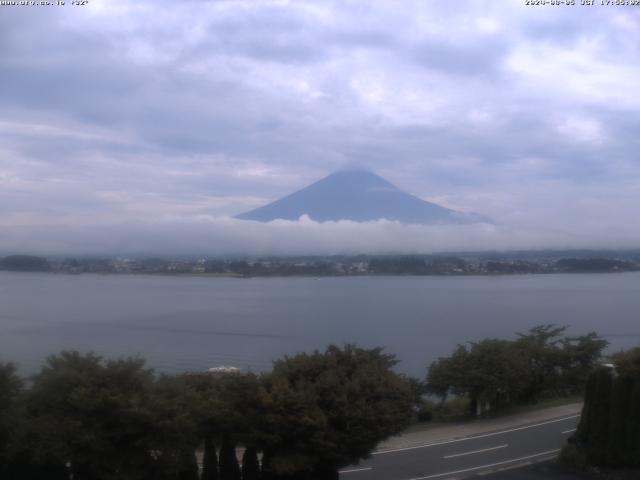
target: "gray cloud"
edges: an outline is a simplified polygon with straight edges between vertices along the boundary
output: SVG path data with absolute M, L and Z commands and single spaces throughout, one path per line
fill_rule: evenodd
M 230 216 L 286 194 L 348 163 L 371 168 L 412 193 L 462 210 L 478 212 L 523 231 L 576 228 L 582 236 L 555 238 L 556 243 L 592 241 L 615 242 L 631 221 L 640 200 L 639 96 L 632 91 L 639 74 L 640 12 L 625 8 L 530 9 L 518 2 L 461 1 L 454 10 L 445 4 L 374 2 L 185 2 L 179 7 L 169 2 L 110 2 L 94 0 L 88 8 L 61 8 L 44 11 L 26 7 L 4 7 L 0 21 L 0 66 L 3 82 L 0 98 L 0 225 L 7 243 L 26 228 L 95 228 L 96 220 L 113 226 L 130 222 L 148 225 L 178 216 L 188 223 L 202 215 Z M 388 227 L 380 237 L 404 233 Z M 233 226 L 232 231 L 271 235 Z M 299 228 L 331 231 L 330 226 Z M 62 238 L 53 232 L 43 238 Z

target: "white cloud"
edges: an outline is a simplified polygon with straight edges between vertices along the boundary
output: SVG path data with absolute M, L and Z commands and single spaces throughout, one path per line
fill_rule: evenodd
M 602 124 L 597 119 L 574 115 L 572 115 L 565 118 L 558 126 L 558 131 L 572 141 L 583 142 L 594 145 L 600 145 L 606 141 L 607 136 L 604 131 Z
M 304 217 L 297 221 L 278 220 L 265 223 L 202 216 L 189 219 L 168 219 L 164 221 L 114 224 L 102 222 L 93 224 L 60 226 L 22 226 L 0 232 L 0 253 L 26 252 L 50 255 L 116 254 L 121 253 L 150 255 L 191 254 L 219 255 L 226 254 L 266 254 L 287 255 L 304 254 L 411 253 L 558 248 L 627 248 L 636 246 L 640 240 L 640 228 L 630 225 L 613 233 L 608 226 L 586 224 L 579 227 L 521 229 L 484 224 L 437 226 L 405 225 L 384 220 L 361 223 L 346 221 L 318 223 Z
M 517 74 L 515 78 L 522 89 L 528 91 L 531 97 L 563 105 L 569 104 L 608 107 L 625 110 L 638 108 L 640 104 L 640 96 L 631 94 L 625 86 L 633 84 L 634 80 L 640 76 L 640 68 L 637 63 L 631 60 L 633 53 L 627 56 L 612 55 L 610 42 L 595 31 L 592 35 L 585 35 L 581 41 L 576 44 L 559 45 L 555 43 L 543 42 L 533 42 L 521 45 L 513 49 L 505 63 L 508 69 Z

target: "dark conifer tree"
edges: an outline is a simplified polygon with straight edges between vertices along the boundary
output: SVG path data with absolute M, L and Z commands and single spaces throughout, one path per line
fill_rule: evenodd
M 236 456 L 235 445 L 228 441 L 223 440 L 220 452 L 219 463 L 220 480 L 241 480 L 241 474 L 239 465 Z
M 197 460 L 194 451 L 184 451 L 179 472 L 177 476 L 177 480 L 199 480 L 199 474 Z
M 247 447 L 243 455 L 242 464 L 242 480 L 260 480 L 260 468 L 258 460 L 257 449 L 254 447 Z
M 261 477 L 260 475 L 261 480 L 274 480 L 275 478 L 272 469 L 271 461 L 272 455 L 268 450 L 262 452 L 263 453 L 260 472 L 261 472 Z
M 574 441 L 580 444 L 585 444 L 589 435 L 589 431 L 591 426 L 591 422 L 593 405 L 593 398 L 595 394 L 595 387 L 596 379 L 594 374 L 590 374 L 588 378 L 585 388 L 584 402 L 577 430 L 574 436 L 572 437 Z
M 630 407 L 631 407 L 629 400 L 633 389 L 633 379 L 628 376 L 621 376 L 613 381 L 613 387 L 609 420 L 607 455 L 608 463 L 615 465 L 619 465 L 623 460 L 625 452 L 627 429 L 627 421 Z
M 211 436 L 206 436 L 204 444 L 203 467 L 202 473 L 201 480 L 218 480 L 218 460 L 215 445 Z
M 626 419 L 627 433 L 626 431 L 625 462 L 627 465 L 636 467 L 640 466 L 640 375 L 636 375 L 634 379 L 632 390 L 629 400 L 629 404 L 628 415 Z
M 588 401 L 590 402 L 589 411 L 589 430 L 586 438 L 586 442 L 588 446 L 588 456 L 595 464 L 601 464 L 606 462 L 609 430 L 609 417 L 611 410 L 612 388 L 613 377 L 611 373 L 608 369 L 602 368 L 594 371 L 594 381 L 592 385 L 592 394 Z
M 640 370 L 635 371 L 620 367 L 622 363 L 617 367 L 617 372 L 604 368 L 597 369 L 590 375 L 588 380 L 582 417 L 573 441 L 578 449 L 585 453 L 589 464 L 596 465 L 609 465 L 615 467 L 635 467 L 640 466 L 640 400 Z

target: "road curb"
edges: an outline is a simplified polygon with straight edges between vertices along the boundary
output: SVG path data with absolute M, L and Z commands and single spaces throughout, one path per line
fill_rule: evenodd
M 559 419 L 580 414 L 582 409 L 582 403 L 575 403 L 557 407 L 498 418 L 474 420 L 469 422 L 434 427 L 422 430 L 409 430 L 380 444 L 372 454 L 377 455 L 390 451 L 404 449 L 411 449 L 435 443 L 454 441 L 488 433 L 531 425 Z

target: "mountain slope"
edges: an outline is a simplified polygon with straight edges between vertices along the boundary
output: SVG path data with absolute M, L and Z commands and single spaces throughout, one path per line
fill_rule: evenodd
M 262 207 L 237 215 L 237 219 L 252 220 L 265 222 L 277 219 L 297 220 L 305 214 L 315 221 L 326 221 L 349 220 L 361 222 L 385 219 L 414 224 L 451 223 L 464 223 L 478 219 L 423 200 L 399 189 L 386 180 L 371 172 L 363 170 L 347 170 L 334 173 L 300 190 Z

